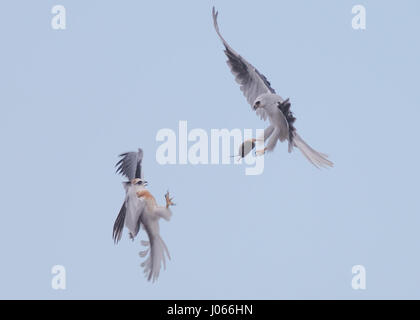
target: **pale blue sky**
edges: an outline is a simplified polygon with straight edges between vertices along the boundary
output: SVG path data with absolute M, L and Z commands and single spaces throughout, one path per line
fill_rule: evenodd
M 32 1 L 8 0 L 0 3 L 0 36 L 2 43 L 0 70 L 1 212 L 1 247 L 0 298 L 125 298 L 134 299 L 235 298 L 260 299 L 305 298 L 420 298 L 419 217 L 419 101 L 420 47 L 418 35 L 420 5 L 418 1 L 212 1 Z M 336 165 L 332 170 L 316 170 L 297 151 L 289 155 L 285 143 L 265 158 L 265 170 L 262 176 L 245 176 L 241 166 L 160 166 L 155 160 L 157 130 L 165 127 L 177 130 L 178 120 L 188 120 L 189 128 L 260 128 L 265 126 L 249 108 L 227 67 L 221 44 L 212 27 L 211 5 L 218 7 L 221 31 L 234 48 L 266 75 L 279 94 L 290 98 L 300 134 L 314 147 L 329 154 Z M 139 266 L 139 244 L 129 242 L 126 233 L 117 247 L 111 239 L 112 225 L 123 200 L 122 178 L 113 173 L 118 153 L 144 148 L 144 170 L 151 190 L 161 202 L 168 187 L 177 201 L 172 221 L 161 223 L 161 232 L 173 258 L 155 285 L 146 281 Z M 67 290 L 57 292 L 50 287 L 52 265 L 63 264 L 67 271 Z M 351 287 L 351 268 L 360 263 L 367 269 L 367 291 L 354 291 Z M 51 30 L 51 8 L 58 3 L 67 8 L 67 30 Z M 367 31 L 353 31 L 351 7 L 363 3 L 367 10 Z

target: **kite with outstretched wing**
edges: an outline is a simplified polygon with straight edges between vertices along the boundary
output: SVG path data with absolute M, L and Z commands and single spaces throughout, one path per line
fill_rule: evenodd
M 268 151 L 272 151 L 275 147 L 278 141 L 282 142 L 287 140 L 289 145 L 289 152 L 293 151 L 293 147 L 297 147 L 310 162 L 317 167 L 332 167 L 333 163 L 327 159 L 327 155 L 319 152 L 310 147 L 298 134 L 294 124 L 296 119 L 290 109 L 291 105 L 289 99 L 284 100 L 281 96 L 277 95 L 267 78 L 263 75 L 252 65 L 237 53 L 225 40 L 220 33 L 217 21 L 218 14 L 213 6 L 212 14 L 215 29 L 225 48 L 225 53 L 228 59 L 227 63 L 248 102 L 260 117 L 264 120 L 269 120 L 270 124 L 264 131 L 263 137 L 258 138 L 245 141 L 240 148 L 239 157 L 245 157 L 254 147 L 257 140 L 264 141 L 268 140 L 266 147 L 262 150 L 256 151 L 257 155 L 261 155 Z
M 118 243 L 121 238 L 124 226 L 128 229 L 130 237 L 133 241 L 138 234 L 141 226 L 146 231 L 149 241 L 141 241 L 142 244 L 147 247 L 145 251 L 140 252 L 141 257 L 148 257 L 141 265 L 144 269 L 147 279 L 155 281 L 158 278 L 162 264 L 166 269 L 165 253 L 170 260 L 169 252 L 166 245 L 160 235 L 159 228 L 159 219 L 162 218 L 169 221 L 172 215 L 170 208 L 174 204 L 169 196 L 169 192 L 165 193 L 166 206 L 159 206 L 150 192 L 146 189 L 147 183 L 143 177 L 142 165 L 143 153 L 141 148 L 136 152 L 128 152 L 120 155 L 121 159 L 116 165 L 117 172 L 128 178 L 129 181 L 123 183 L 126 194 L 124 202 L 120 211 L 115 221 L 113 229 L 113 238 L 115 243 Z

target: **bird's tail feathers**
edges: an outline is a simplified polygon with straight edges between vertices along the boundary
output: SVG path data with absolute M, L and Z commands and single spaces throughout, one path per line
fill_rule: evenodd
M 145 275 L 149 281 L 151 280 L 154 282 L 158 278 L 162 264 L 164 269 L 166 269 L 166 262 L 165 253 L 169 261 L 171 258 L 168 249 L 163 239 L 159 235 L 155 235 L 150 243 L 146 241 L 142 241 L 142 244 L 147 247 L 147 249 L 139 253 L 140 257 L 145 257 L 148 255 L 147 259 L 141 263 L 141 267 L 143 267 Z
M 327 155 L 322 153 L 315 150 L 311 147 L 296 133 L 295 132 L 293 139 L 294 146 L 296 146 L 302 153 L 312 164 L 318 168 L 325 167 L 333 167 L 334 163 L 327 159 L 328 157 Z

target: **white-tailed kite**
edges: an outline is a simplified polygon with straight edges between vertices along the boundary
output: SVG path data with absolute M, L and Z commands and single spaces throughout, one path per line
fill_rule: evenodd
M 141 257 L 148 257 L 141 265 L 144 269 L 147 279 L 155 281 L 158 278 L 162 263 L 166 269 L 165 252 L 169 260 L 170 255 L 166 245 L 160 235 L 159 230 L 159 219 L 163 218 L 168 221 L 171 219 L 172 213 L 169 207 L 174 205 L 168 191 L 165 195 L 166 207 L 159 206 L 150 192 L 146 189 L 147 183 L 143 178 L 142 164 L 143 152 L 141 148 L 136 152 L 131 152 L 120 154 L 121 160 L 116 164 L 117 172 L 127 177 L 129 181 L 123 183 L 126 194 L 124 202 L 114 224 L 113 231 L 113 239 L 116 244 L 121 238 L 124 225 L 128 228 L 130 239 L 134 240 L 138 233 L 141 227 L 146 231 L 149 241 L 140 241 L 147 249 L 139 253 Z
M 281 96 L 277 95 L 267 79 L 253 66 L 232 49 L 222 36 L 219 30 L 217 20 L 218 14 L 213 6 L 212 12 L 215 29 L 225 48 L 225 53 L 228 59 L 227 63 L 248 102 L 260 117 L 264 120 L 269 120 L 270 126 L 265 129 L 264 136 L 244 142 L 240 149 L 239 157 L 245 157 L 255 146 L 255 142 L 258 140 L 268 141 L 265 148 L 256 152 L 259 156 L 268 151 L 272 151 L 275 147 L 279 139 L 282 142 L 287 140 L 289 145 L 288 149 L 289 153 L 296 146 L 310 162 L 317 167 L 332 167 L 333 163 L 327 159 L 327 155 L 319 152 L 311 148 L 298 134 L 294 124 L 296 119 L 290 109 L 291 105 L 289 99 L 284 100 Z

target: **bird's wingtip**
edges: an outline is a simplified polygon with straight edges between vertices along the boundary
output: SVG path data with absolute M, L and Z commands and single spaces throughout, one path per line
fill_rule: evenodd
M 216 21 L 217 20 L 218 12 L 215 8 L 215 6 L 213 6 L 212 9 L 212 13 L 213 19 Z

